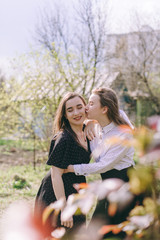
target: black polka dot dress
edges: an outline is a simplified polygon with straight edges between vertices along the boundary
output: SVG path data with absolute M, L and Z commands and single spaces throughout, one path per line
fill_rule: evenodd
M 85 163 L 89 163 L 90 159 L 90 153 L 89 142 L 88 145 L 88 151 L 78 144 L 75 140 L 67 130 L 66 130 L 57 138 L 55 148 L 54 146 L 55 140 L 52 140 L 51 143 L 49 157 L 47 164 L 50 165 L 55 166 L 59 168 L 66 169 L 68 165 L 73 164 L 71 165 Z M 42 181 L 41 185 L 37 194 L 35 204 L 35 214 L 41 216 L 43 209 L 51 203 L 57 200 L 54 192 L 53 189 L 51 179 L 51 171 L 49 171 Z M 66 200 L 68 196 L 74 193 L 77 193 L 76 189 L 73 186 L 73 184 L 78 183 L 82 183 L 86 182 L 86 180 L 84 176 L 78 176 L 74 174 L 76 173 L 67 173 L 62 175 L 64 185 Z M 76 225 L 85 221 L 85 217 L 82 215 L 75 215 L 77 216 L 73 216 L 74 225 Z

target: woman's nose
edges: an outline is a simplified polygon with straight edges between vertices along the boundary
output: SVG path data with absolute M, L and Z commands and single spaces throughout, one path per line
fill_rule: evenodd
M 89 107 L 88 103 L 85 108 L 85 111 L 88 112 L 89 108 Z
M 77 115 L 79 113 L 77 108 L 76 110 L 75 108 L 74 113 L 74 115 Z

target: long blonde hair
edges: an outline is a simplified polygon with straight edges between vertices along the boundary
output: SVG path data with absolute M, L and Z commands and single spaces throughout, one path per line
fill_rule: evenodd
M 112 89 L 108 88 L 97 88 L 92 91 L 93 94 L 97 94 L 99 96 L 101 105 L 102 107 L 106 106 L 108 107 L 107 116 L 110 121 L 112 121 L 118 125 L 130 125 L 123 119 L 124 118 L 120 116 L 119 109 L 118 99 L 116 94 Z

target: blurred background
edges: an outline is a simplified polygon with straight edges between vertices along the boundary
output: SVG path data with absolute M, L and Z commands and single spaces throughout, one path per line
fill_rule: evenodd
M 62 1 L 36 0 L 17 0 L 7 1 L 0 0 L 0 130 L 0 196 L 1 214 L 11 201 L 12 202 L 18 199 L 25 199 L 32 204 L 40 181 L 48 169 L 45 164 L 48 154 L 49 145 L 52 135 L 52 125 L 57 107 L 62 96 L 68 91 L 75 91 L 83 95 L 87 101 L 93 88 L 101 86 L 110 87 L 115 90 L 119 98 L 120 108 L 124 110 L 134 124 L 138 127 L 144 124 L 149 116 L 160 114 L 160 14 L 160 2 L 155 0 L 132 1 L 122 0 L 73 0 Z M 88 180 L 98 179 L 100 176 L 93 176 Z

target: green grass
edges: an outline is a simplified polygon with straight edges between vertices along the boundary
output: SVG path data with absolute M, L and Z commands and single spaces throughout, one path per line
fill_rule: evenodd
M 36 139 L 34 143 L 34 139 L 24 139 L 12 140 L 0 139 L 0 146 L 3 146 L 4 147 L 6 151 L 8 151 L 12 148 L 20 149 L 22 150 L 29 151 L 33 151 L 34 149 L 34 145 L 35 143 L 35 148 L 36 150 L 47 149 L 48 143 L 48 142 Z
M 10 167 L 5 171 L 2 169 L 0 169 L 0 198 L 1 214 L 7 206 L 11 203 L 18 200 L 26 200 L 34 204 L 34 200 L 42 179 L 48 170 L 50 168 L 43 164 L 38 166 L 37 166 L 36 170 L 34 170 L 32 165 L 18 166 Z M 20 189 L 14 187 L 15 179 L 15 175 L 26 180 L 27 184 L 27 185 L 22 186 L 24 187 Z
M 38 165 L 34 171 L 32 164 L 28 165 L 22 166 L 15 166 L 7 168 L 4 172 L 4 169 L 0 169 L 0 202 L 1 214 L 7 206 L 11 203 L 18 200 L 26 200 L 29 202 L 34 203 L 34 200 L 39 187 L 42 179 L 50 168 L 50 167 L 44 164 Z M 100 179 L 100 175 L 91 175 L 87 177 L 87 182 L 88 182 Z M 26 184 L 21 183 L 21 181 L 15 188 L 15 180 L 18 177 L 25 180 Z

